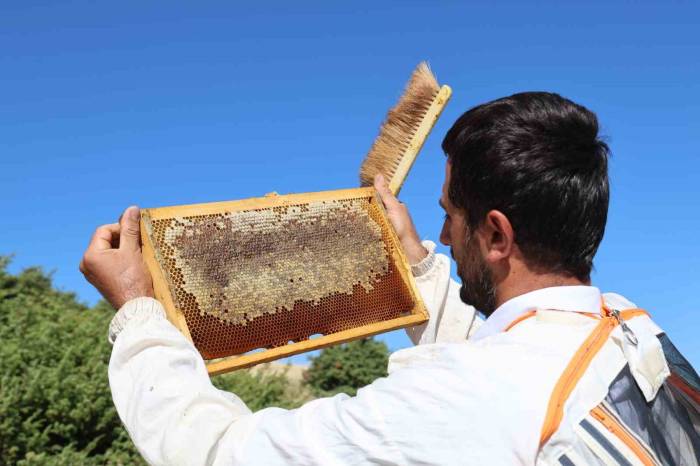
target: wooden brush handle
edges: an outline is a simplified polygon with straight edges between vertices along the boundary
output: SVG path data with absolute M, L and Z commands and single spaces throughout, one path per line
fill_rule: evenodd
M 407 175 L 424 143 L 451 96 L 452 92 L 451 88 L 447 85 L 443 85 L 426 113 L 424 118 L 410 142 L 398 167 L 389 184 L 389 188 L 395 196 L 398 195 Z

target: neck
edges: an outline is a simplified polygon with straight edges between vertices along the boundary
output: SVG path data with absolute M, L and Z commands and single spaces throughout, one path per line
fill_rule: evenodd
M 513 298 L 533 291 L 549 287 L 564 286 L 590 285 L 590 280 L 584 282 L 574 277 L 565 275 L 555 274 L 536 274 L 529 271 L 521 273 L 512 273 L 496 287 L 496 309 L 504 303 Z

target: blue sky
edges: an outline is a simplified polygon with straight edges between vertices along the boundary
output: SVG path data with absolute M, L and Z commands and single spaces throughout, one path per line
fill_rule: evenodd
M 15 253 L 13 272 L 34 264 L 53 271 L 56 284 L 92 304 L 99 298 L 78 272 L 77 263 L 95 226 L 113 221 L 129 203 L 148 207 L 253 197 L 272 191 L 291 193 L 357 186 L 357 170 L 388 108 L 395 103 L 414 65 L 426 58 L 441 82 L 453 86 L 454 95 L 408 178 L 400 197 L 411 209 L 422 236 L 437 239 L 442 218 L 437 202 L 443 173 L 442 136 L 459 114 L 479 103 L 524 90 L 553 90 L 596 111 L 613 152 L 611 163 L 612 197 L 608 228 L 597 258 L 593 282 L 604 290 L 622 293 L 650 312 L 697 368 L 700 364 L 700 298 L 700 258 L 698 206 L 700 196 L 700 6 L 687 2 L 588 2 L 584 4 L 465 2 L 152 2 L 27 2 L 3 2 L 0 8 L 0 210 L 0 254 Z M 394 350 L 409 344 L 401 332 L 382 336 Z

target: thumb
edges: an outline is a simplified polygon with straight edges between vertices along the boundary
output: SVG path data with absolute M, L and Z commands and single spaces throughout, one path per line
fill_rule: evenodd
M 140 212 L 138 206 L 131 206 L 125 210 L 120 219 L 120 243 L 119 248 L 129 250 L 138 250 L 140 247 Z
M 374 186 L 376 190 L 380 196 L 386 208 L 390 210 L 400 205 L 399 201 L 396 198 L 389 188 L 388 184 L 385 179 L 383 175 L 379 174 L 375 176 L 374 182 Z

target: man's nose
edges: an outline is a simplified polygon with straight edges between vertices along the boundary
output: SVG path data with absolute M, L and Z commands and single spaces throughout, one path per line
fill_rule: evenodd
M 451 244 L 450 240 L 449 231 L 445 222 L 442 227 L 439 239 L 442 244 L 446 246 L 450 246 Z

